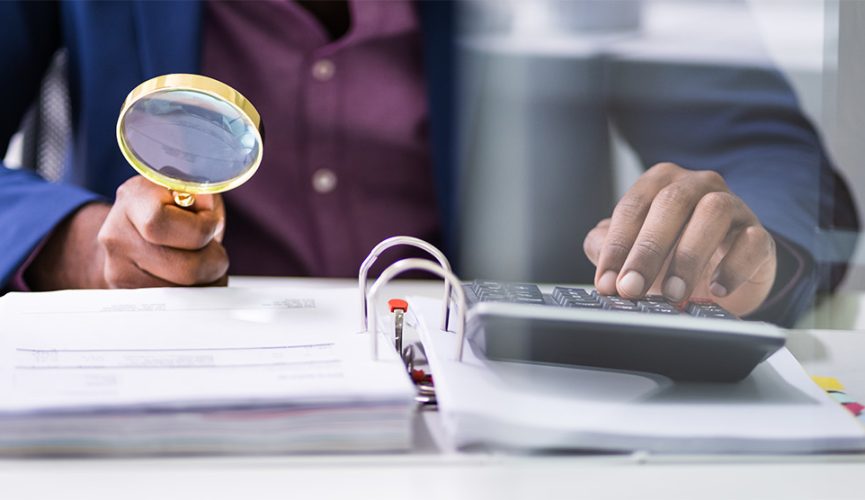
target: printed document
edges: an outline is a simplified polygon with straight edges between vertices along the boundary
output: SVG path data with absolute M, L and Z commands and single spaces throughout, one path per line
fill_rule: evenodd
M 357 289 L 227 288 L 196 288 L 34 293 L 12 293 L 0 299 L 0 421 L 0 435 L 4 419 L 24 415 L 100 412 L 207 411 L 229 408 L 342 408 L 393 408 L 399 416 L 387 415 L 387 420 L 404 420 L 407 428 L 415 391 L 396 352 L 383 336 L 379 341 L 379 360 L 371 359 L 369 334 L 360 332 L 360 309 Z

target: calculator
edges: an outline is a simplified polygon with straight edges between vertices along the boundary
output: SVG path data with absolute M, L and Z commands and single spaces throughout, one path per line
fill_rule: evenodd
M 666 376 L 675 381 L 712 382 L 737 382 L 748 376 L 754 368 L 785 344 L 785 332 L 770 323 L 742 320 L 712 301 L 695 300 L 680 304 L 671 303 L 661 296 L 648 296 L 640 300 L 601 295 L 595 290 L 572 287 L 554 287 L 550 293 L 543 293 L 537 284 L 478 280 L 463 285 L 469 307 L 466 322 L 466 333 L 470 344 L 478 354 L 488 359 L 575 366 L 649 373 Z

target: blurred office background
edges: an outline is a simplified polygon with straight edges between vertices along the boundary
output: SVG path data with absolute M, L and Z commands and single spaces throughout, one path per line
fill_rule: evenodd
M 865 62 L 865 3 L 857 0 L 464 0 L 460 2 L 461 119 L 461 236 L 458 250 L 464 277 L 561 282 L 587 282 L 593 271 L 581 248 L 586 231 L 609 213 L 613 204 L 645 168 L 605 115 L 604 95 L 608 93 L 610 62 L 623 74 L 640 64 L 669 68 L 694 66 L 777 67 L 790 80 L 806 113 L 823 136 L 835 163 L 847 177 L 858 203 L 861 219 L 865 220 L 865 171 L 859 167 L 865 155 Z M 7 164 L 34 166 L 48 179 L 58 179 L 68 156 L 68 98 L 62 83 L 64 62 L 61 51 L 43 85 L 42 95 L 7 154 Z M 858 250 L 852 271 L 843 286 L 847 289 L 865 290 L 865 250 Z M 615 91 L 637 94 L 661 93 L 665 90 L 646 86 L 636 72 L 634 78 L 618 78 Z
M 667 93 L 683 95 L 696 90 L 685 85 L 679 89 L 653 88 L 645 72 L 716 68 L 778 68 L 792 85 L 805 112 L 824 139 L 831 156 L 852 187 L 863 220 L 865 196 L 865 172 L 860 167 L 865 148 L 861 135 L 865 120 L 865 67 L 861 60 L 865 50 L 865 2 L 849 0 L 471 0 L 463 3 L 461 48 L 463 76 L 462 87 L 463 190 L 461 254 L 465 275 L 503 279 L 546 281 L 585 281 L 592 269 L 582 254 L 582 237 L 599 219 L 609 216 L 611 204 L 623 194 L 645 167 L 605 115 L 604 102 L 612 93 L 663 102 Z M 865 254 L 860 249 L 843 288 L 865 289 Z M 823 234 L 815 237 L 848 244 L 856 234 Z M 831 250 L 821 258 L 832 260 Z

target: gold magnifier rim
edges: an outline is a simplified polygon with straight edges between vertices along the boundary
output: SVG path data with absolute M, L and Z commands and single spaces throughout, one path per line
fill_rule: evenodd
M 258 169 L 263 157 L 263 138 L 261 132 L 261 120 L 260 115 L 251 102 L 233 88 L 219 81 L 202 75 L 177 73 L 158 76 L 141 83 L 128 94 L 122 106 L 116 127 L 117 142 L 123 155 L 129 164 L 141 175 L 155 183 L 175 191 L 193 194 L 213 194 L 223 192 L 240 186 L 252 177 Z M 132 151 L 123 134 L 123 124 L 127 114 L 135 103 L 144 98 L 155 94 L 175 90 L 185 90 L 206 94 L 228 104 L 239 112 L 253 124 L 258 146 L 258 152 L 252 164 L 242 175 L 226 181 L 215 183 L 203 183 L 178 180 L 164 175 L 151 168 Z

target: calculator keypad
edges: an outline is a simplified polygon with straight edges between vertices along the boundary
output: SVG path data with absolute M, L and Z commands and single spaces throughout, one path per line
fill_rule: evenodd
M 549 296 L 545 296 L 535 284 L 525 283 L 510 283 L 481 280 L 477 280 L 465 286 L 470 290 L 470 302 L 503 302 L 519 304 L 544 304 L 557 307 L 592 309 L 665 315 L 679 315 L 684 314 L 692 316 L 720 319 L 739 319 L 712 301 L 696 300 L 687 303 L 682 307 L 668 301 L 661 295 L 650 295 L 638 300 L 632 300 L 617 296 L 605 296 L 594 290 L 572 287 L 555 287 Z

